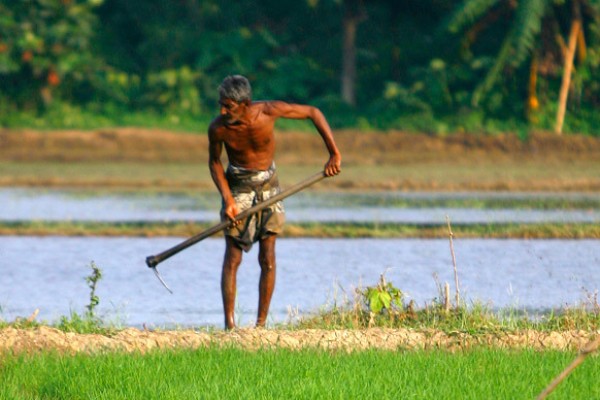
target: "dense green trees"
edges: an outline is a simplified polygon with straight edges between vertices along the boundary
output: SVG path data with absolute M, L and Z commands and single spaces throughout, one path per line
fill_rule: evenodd
M 595 36 L 600 18 L 600 2 L 591 0 L 531 0 L 509 1 L 485 0 L 464 0 L 455 10 L 448 24 L 449 31 L 457 32 L 468 26 L 464 41 L 464 48 L 466 54 L 481 30 L 492 30 L 500 18 L 505 18 L 509 22 L 499 21 L 506 29 L 493 29 L 496 34 L 500 33 L 501 41 L 498 52 L 481 83 L 478 84 L 472 95 L 472 104 L 477 106 L 485 95 L 490 93 L 501 79 L 504 72 L 512 72 L 522 66 L 526 60 L 530 62 L 526 112 L 529 119 L 535 123 L 540 107 L 537 92 L 537 79 L 539 74 L 552 77 L 560 73 L 563 79 L 558 97 L 558 111 L 555 129 L 557 133 L 561 132 L 573 66 L 575 50 L 579 52 L 578 65 L 584 72 L 588 67 L 598 71 L 598 55 L 596 46 L 594 57 L 586 64 L 586 38 Z M 585 73 L 579 73 L 579 87 L 574 89 L 580 91 L 585 84 L 595 84 L 592 76 Z M 473 58 L 472 53 L 465 58 Z
M 0 76 L 2 80 L 1 101 L 14 103 L 17 107 L 28 108 L 50 103 L 56 91 L 64 101 L 79 101 L 77 89 L 81 84 L 85 86 L 90 79 L 91 68 L 97 61 L 98 55 L 92 52 L 91 45 L 94 34 L 96 18 L 92 10 L 100 1 L 90 1 L 77 3 L 66 0 L 27 0 L 9 1 L 3 0 L 0 4 Z
M 559 105 L 560 88 L 570 64 L 565 63 L 572 23 L 578 17 L 582 25 L 577 34 L 579 57 L 574 60 L 573 80 L 568 82 L 569 102 L 566 130 L 591 132 L 600 119 L 596 110 L 600 103 L 600 0 L 314 0 L 250 2 L 219 0 L 0 0 L 0 122 L 9 113 L 33 110 L 41 115 L 56 107 L 68 105 L 68 111 L 85 110 L 104 115 L 142 111 L 192 117 L 214 114 L 217 85 L 224 76 L 234 73 L 246 74 L 254 84 L 256 98 L 278 98 L 321 106 L 334 125 L 425 130 L 444 133 L 455 129 L 493 131 L 512 129 L 518 125 L 552 130 Z

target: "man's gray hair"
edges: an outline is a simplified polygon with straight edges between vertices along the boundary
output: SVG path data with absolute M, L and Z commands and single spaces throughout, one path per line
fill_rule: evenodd
M 251 101 L 251 86 L 247 78 L 241 75 L 232 75 L 226 77 L 222 82 L 219 87 L 219 92 L 220 98 L 233 100 L 239 103 L 245 101 Z

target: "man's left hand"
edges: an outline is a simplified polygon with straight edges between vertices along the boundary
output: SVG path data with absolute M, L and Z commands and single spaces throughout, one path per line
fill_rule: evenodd
M 325 165 L 324 170 L 325 175 L 329 177 L 332 176 L 339 174 L 341 171 L 341 156 L 338 154 L 333 154 L 335 155 L 331 155 L 328 161 Z

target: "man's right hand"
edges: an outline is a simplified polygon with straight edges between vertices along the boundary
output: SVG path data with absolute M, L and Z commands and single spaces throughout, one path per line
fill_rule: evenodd
M 235 221 L 235 217 L 239 214 L 239 211 L 235 202 L 233 200 L 226 203 L 225 211 L 225 215 L 233 222 L 234 222 L 234 225 L 238 225 L 241 221 Z

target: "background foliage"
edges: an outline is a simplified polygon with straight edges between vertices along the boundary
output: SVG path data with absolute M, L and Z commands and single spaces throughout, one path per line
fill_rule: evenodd
M 246 74 L 253 84 L 255 99 L 278 99 L 316 105 L 323 110 L 334 127 L 356 127 L 366 129 L 406 129 L 442 134 L 455 131 L 490 132 L 552 128 L 563 69 L 563 54 L 576 4 L 581 9 L 582 35 L 570 90 L 565 131 L 596 134 L 600 101 L 600 0 L 377 0 L 317 0 L 244 2 L 217 0 L 0 0 L 0 124 L 5 126 L 90 127 L 95 124 L 137 123 L 130 116 L 142 113 L 146 122 L 166 121 L 170 125 L 203 130 L 207 120 L 216 112 L 216 88 L 224 76 L 235 73 Z M 353 99 L 343 93 L 342 82 L 349 77 Z

